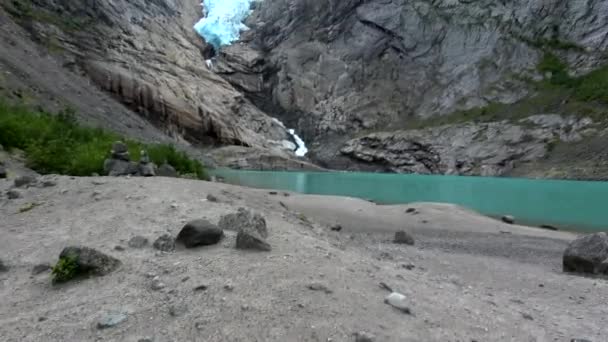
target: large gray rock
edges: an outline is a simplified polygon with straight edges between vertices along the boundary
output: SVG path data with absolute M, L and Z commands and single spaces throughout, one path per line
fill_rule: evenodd
M 150 162 L 146 163 L 140 163 L 138 166 L 138 173 L 140 176 L 147 177 L 151 177 L 156 175 L 155 168 L 156 170 L 156 168 L 155 164 Z
M 245 228 L 238 231 L 236 241 L 236 248 L 239 249 L 251 250 L 266 251 L 271 251 L 271 247 L 260 234 L 256 231 L 250 228 Z
M 204 219 L 199 219 L 188 222 L 179 233 L 176 239 L 176 243 L 182 244 L 187 248 L 191 248 L 201 246 L 217 244 L 223 238 L 224 234 L 223 230 L 219 228 L 214 224 Z
M 268 232 L 265 219 L 259 214 L 241 207 L 234 213 L 222 216 L 219 222 L 220 229 L 237 231 L 236 248 L 239 249 L 249 249 L 265 251 L 270 251 L 271 247 L 265 240 L 268 236 Z
M 82 246 L 71 246 L 63 249 L 59 256 L 60 263 L 62 259 L 68 260 L 75 263 L 76 268 L 74 271 L 73 276 L 91 275 L 101 276 L 106 275 L 115 270 L 120 266 L 121 262 L 117 259 L 91 248 Z
M 164 163 L 157 168 L 156 173 L 157 176 L 166 177 L 177 177 L 178 175 L 177 171 L 170 165 L 166 163 Z
M 269 237 L 265 219 L 259 214 L 241 207 L 237 211 L 236 213 L 225 215 L 220 218 L 219 225 L 220 228 L 226 230 L 239 231 L 245 229 L 255 231 L 260 237 L 265 238 Z
M 599 274 L 608 275 L 608 234 L 604 232 L 591 234 L 580 237 L 572 242 L 570 244 L 565 251 L 563 257 L 563 270 L 567 272 L 571 272 L 587 274 Z

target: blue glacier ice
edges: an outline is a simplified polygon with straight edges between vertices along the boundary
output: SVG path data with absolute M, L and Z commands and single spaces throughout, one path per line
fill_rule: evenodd
M 195 24 L 194 28 L 199 35 L 204 38 L 207 43 L 213 45 L 216 51 L 222 46 L 230 44 L 239 39 L 240 31 L 248 28 L 242 23 L 250 13 L 251 3 L 256 0 L 204 0 L 202 4 L 204 8 L 203 13 L 204 17 L 199 22 Z

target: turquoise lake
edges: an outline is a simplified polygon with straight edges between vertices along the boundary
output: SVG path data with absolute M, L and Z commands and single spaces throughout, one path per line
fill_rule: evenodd
M 213 170 L 212 174 L 223 177 L 227 183 L 257 188 L 286 190 L 307 194 L 336 195 L 356 197 L 371 200 L 380 204 L 404 204 L 412 202 L 438 202 L 458 204 L 490 216 L 514 215 L 519 223 L 534 225 L 546 224 L 557 227 L 561 230 L 588 231 L 606 231 L 608 226 L 608 182 L 546 180 L 482 177 L 413 175 L 349 172 L 284 172 L 225 170 Z

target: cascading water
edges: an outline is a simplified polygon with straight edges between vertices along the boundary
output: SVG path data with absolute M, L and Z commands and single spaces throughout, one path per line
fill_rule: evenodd
M 202 4 L 203 8 L 203 18 L 196 23 L 194 27 L 195 31 L 209 44 L 217 51 L 223 46 L 229 45 L 238 40 L 240 36 L 240 32 L 248 29 L 242 22 L 251 14 L 251 4 L 257 0 L 204 0 Z M 288 129 L 287 131 L 292 137 L 295 142 L 295 147 L 293 143 L 286 141 L 284 145 L 292 149 L 297 156 L 305 156 L 308 151 L 303 140 L 296 134 L 294 129 Z M 207 59 L 206 64 L 210 70 L 212 67 L 212 61 Z M 285 128 L 282 122 L 276 119 L 273 119 L 280 125 Z

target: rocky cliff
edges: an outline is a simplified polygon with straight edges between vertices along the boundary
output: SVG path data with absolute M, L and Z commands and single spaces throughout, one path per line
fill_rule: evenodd
M 594 122 L 594 130 L 579 133 L 578 141 L 602 131 L 605 104 L 596 97 L 571 100 L 572 89 L 539 88 L 539 84 L 568 80 L 604 67 L 608 58 L 608 1 L 534 1 L 376 0 L 268 0 L 256 2 L 240 42 L 215 51 L 197 36 L 192 27 L 202 13 L 197 1 L 143 0 L 119 0 L 111 2 L 26 0 L 5 2 L 4 7 L 38 42 L 59 53 L 70 71 L 86 77 L 97 86 L 177 140 L 198 145 L 240 145 L 285 159 L 284 141 L 290 139 L 284 127 L 271 118 L 278 118 L 297 130 L 310 147 L 309 157 L 323 167 L 408 172 L 483 174 L 482 169 L 493 169 L 492 174 L 507 174 L 512 167 L 496 169 L 496 165 L 517 165 L 549 155 L 556 140 L 543 134 L 517 142 L 524 151 L 546 151 L 530 154 L 510 149 L 511 139 L 492 136 L 477 140 L 487 129 L 502 133 L 514 130 L 528 131 L 531 116 L 560 115 L 559 122 Z M 446 144 L 468 135 L 467 141 L 492 141 L 493 151 L 475 154 L 470 147 L 463 161 L 458 146 Z M 403 150 L 404 141 L 422 151 L 422 166 L 412 166 L 409 146 Z M 465 120 L 435 123 L 436 118 L 446 118 L 466 111 Z M 497 105 L 503 106 L 499 114 L 481 118 L 468 112 L 484 114 Z M 519 106 L 516 113 L 510 113 L 510 105 Z M 213 65 L 203 62 L 213 56 Z
M 538 67 L 548 56 L 562 62 L 571 78 L 594 70 L 606 64 L 608 43 L 608 16 L 608 1 L 451 1 L 357 0 L 339 1 L 269 0 L 259 3 L 247 23 L 252 29 L 243 36 L 243 43 L 221 51 L 219 60 L 233 66 L 238 56 L 255 54 L 260 63 L 251 68 L 218 68 L 217 72 L 244 91 L 259 107 L 295 126 L 312 146 L 312 156 L 318 162 L 331 167 L 343 168 L 345 163 L 336 161 L 343 157 L 360 161 L 361 153 L 352 152 L 365 146 L 352 146 L 363 140 L 348 141 L 362 132 L 407 129 L 415 122 L 495 104 L 514 104 L 537 94 L 531 83 L 556 76 Z M 378 157 L 362 159 L 376 170 L 411 172 L 419 168 L 403 168 L 399 164 L 386 167 L 386 159 Z M 572 115 L 583 117 L 582 112 L 528 108 L 525 115 L 564 114 L 563 120 Z M 442 130 L 444 140 L 471 133 L 471 124 Z M 400 149 L 401 132 L 377 149 L 390 154 Z M 444 144 L 425 132 L 421 146 Z M 443 165 L 459 156 L 441 154 Z M 442 172 L 451 168 L 423 167 L 428 172 Z M 485 165 L 478 163 L 473 169 L 478 170 Z M 507 147 L 501 144 L 496 154 Z M 499 127 L 501 120 L 489 126 Z M 564 94 L 557 103 L 568 99 Z M 486 129 L 478 126 L 474 131 Z M 499 129 L 508 131 L 510 126 Z M 415 136 L 417 132 L 405 133 Z

